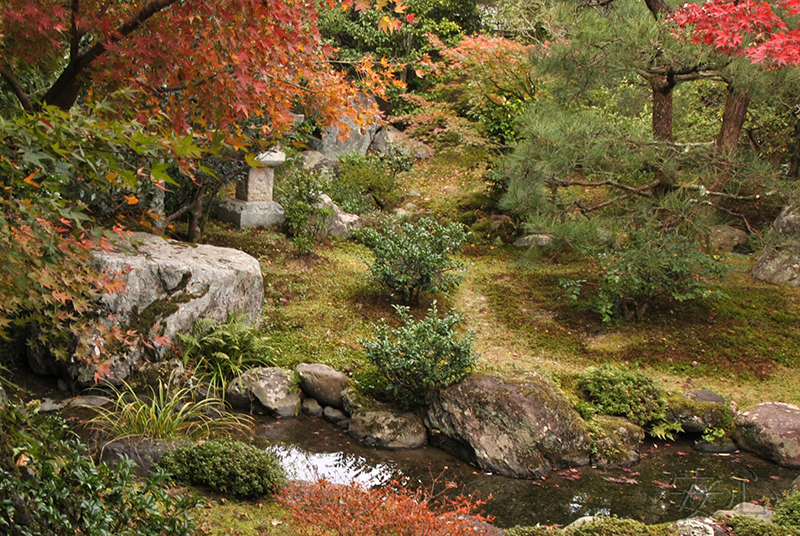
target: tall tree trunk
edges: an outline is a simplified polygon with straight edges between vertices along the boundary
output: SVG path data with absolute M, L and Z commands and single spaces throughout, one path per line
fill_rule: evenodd
M 726 151 L 730 151 L 736 149 L 744 121 L 745 121 L 750 100 L 750 95 L 729 84 L 729 90 L 723 114 L 722 124 L 719 135 L 716 140 L 716 147 L 721 150 Z
M 653 136 L 655 140 L 671 143 L 674 142 L 672 128 L 673 106 L 673 91 L 675 84 L 671 83 L 667 75 L 659 75 L 651 78 L 650 81 L 653 97 L 652 126 L 653 130 Z

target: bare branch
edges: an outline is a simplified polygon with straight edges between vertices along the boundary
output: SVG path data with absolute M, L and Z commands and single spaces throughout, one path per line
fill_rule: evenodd
M 9 85 L 25 111 L 30 112 L 34 110 L 30 100 L 14 74 L 9 64 L 6 63 L 0 66 L 0 75 Z

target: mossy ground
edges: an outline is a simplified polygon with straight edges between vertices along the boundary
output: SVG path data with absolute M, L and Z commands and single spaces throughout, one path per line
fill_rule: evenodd
M 748 274 L 756 258 L 730 254 L 724 260 L 737 268 L 718 289 L 725 297 L 694 303 L 661 302 L 651 309 L 644 321 L 606 325 L 587 304 L 601 275 L 595 260 L 569 252 L 533 254 L 520 247 L 491 245 L 476 238 L 465 247 L 461 258 L 467 265 L 464 283 L 451 296 L 438 296 L 440 312 L 454 306 L 465 313 L 465 326 L 476 333 L 476 348 L 481 354 L 480 369 L 501 371 L 540 370 L 560 380 L 568 391 L 574 376 L 588 366 L 606 363 L 643 370 L 672 393 L 692 388 L 709 388 L 745 407 L 767 399 L 800 403 L 800 322 L 800 289 L 777 287 L 754 281 Z M 310 256 L 296 256 L 290 241 L 274 230 L 239 230 L 211 225 L 206 234 L 206 242 L 241 249 L 260 259 L 265 281 L 264 331 L 269 334 L 280 364 L 291 365 L 305 361 L 322 361 L 342 370 L 353 371 L 367 367 L 357 339 L 372 335 L 372 325 L 383 319 L 396 324 L 392 297 L 369 281 L 365 261 L 370 251 L 350 241 L 324 240 Z M 444 152 L 399 177 L 400 191 L 420 190 L 416 205 L 437 217 L 458 220 L 466 209 L 484 214 L 490 207 L 490 187 L 481 179 L 486 167 L 473 159 Z M 586 280 L 580 300 L 566 298 L 559 282 L 563 279 Z M 411 313 L 422 317 L 433 299 L 427 296 Z

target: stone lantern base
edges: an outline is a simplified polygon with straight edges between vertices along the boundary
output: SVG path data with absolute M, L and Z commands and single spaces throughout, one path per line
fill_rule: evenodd
M 231 199 L 221 203 L 217 212 L 217 217 L 220 221 L 232 223 L 236 225 L 240 228 L 255 227 L 264 227 L 279 224 L 283 222 L 284 214 L 283 208 L 277 202 L 271 201 L 266 201 L 260 202 Z

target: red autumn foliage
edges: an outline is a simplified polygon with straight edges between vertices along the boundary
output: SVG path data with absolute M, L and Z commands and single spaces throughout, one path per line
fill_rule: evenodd
M 291 111 L 299 106 L 327 119 L 346 106 L 358 89 L 326 62 L 331 50 L 319 43 L 316 3 L 303 0 L 232 0 L 228 1 L 176 0 L 115 1 L 99 0 L 24 0 L 0 3 L 0 73 L 24 108 L 34 111 L 45 102 L 68 110 L 87 89 L 100 99 L 122 88 L 136 91 L 125 96 L 122 108 L 135 110 L 135 117 L 144 125 L 153 114 L 165 116 L 177 130 L 223 128 L 247 117 L 264 117 L 264 133 L 279 131 L 291 121 Z M 364 70 L 364 85 L 379 93 L 387 81 Z M 43 78 L 50 85 L 42 92 L 36 91 Z M 391 31 L 397 23 L 392 20 L 385 30 Z
M 288 510 L 297 523 L 297 530 L 302 534 L 340 536 L 455 536 L 484 534 L 481 529 L 489 519 L 473 513 L 483 502 L 470 495 L 451 498 L 444 494 L 433 495 L 425 489 L 412 490 L 405 486 L 395 485 L 373 489 L 365 489 L 356 484 L 340 485 L 321 480 L 313 483 L 294 483 L 285 487 L 278 499 Z
M 738 55 L 744 55 L 751 59 L 753 63 L 769 63 L 779 66 L 797 66 L 800 62 L 800 27 L 797 22 L 800 11 L 800 0 L 779 0 L 772 2 L 760 2 L 753 0 L 711 0 L 703 4 L 687 4 L 672 14 L 671 18 L 680 28 L 687 27 L 691 29 L 693 41 L 698 43 L 702 42 L 723 52 Z

